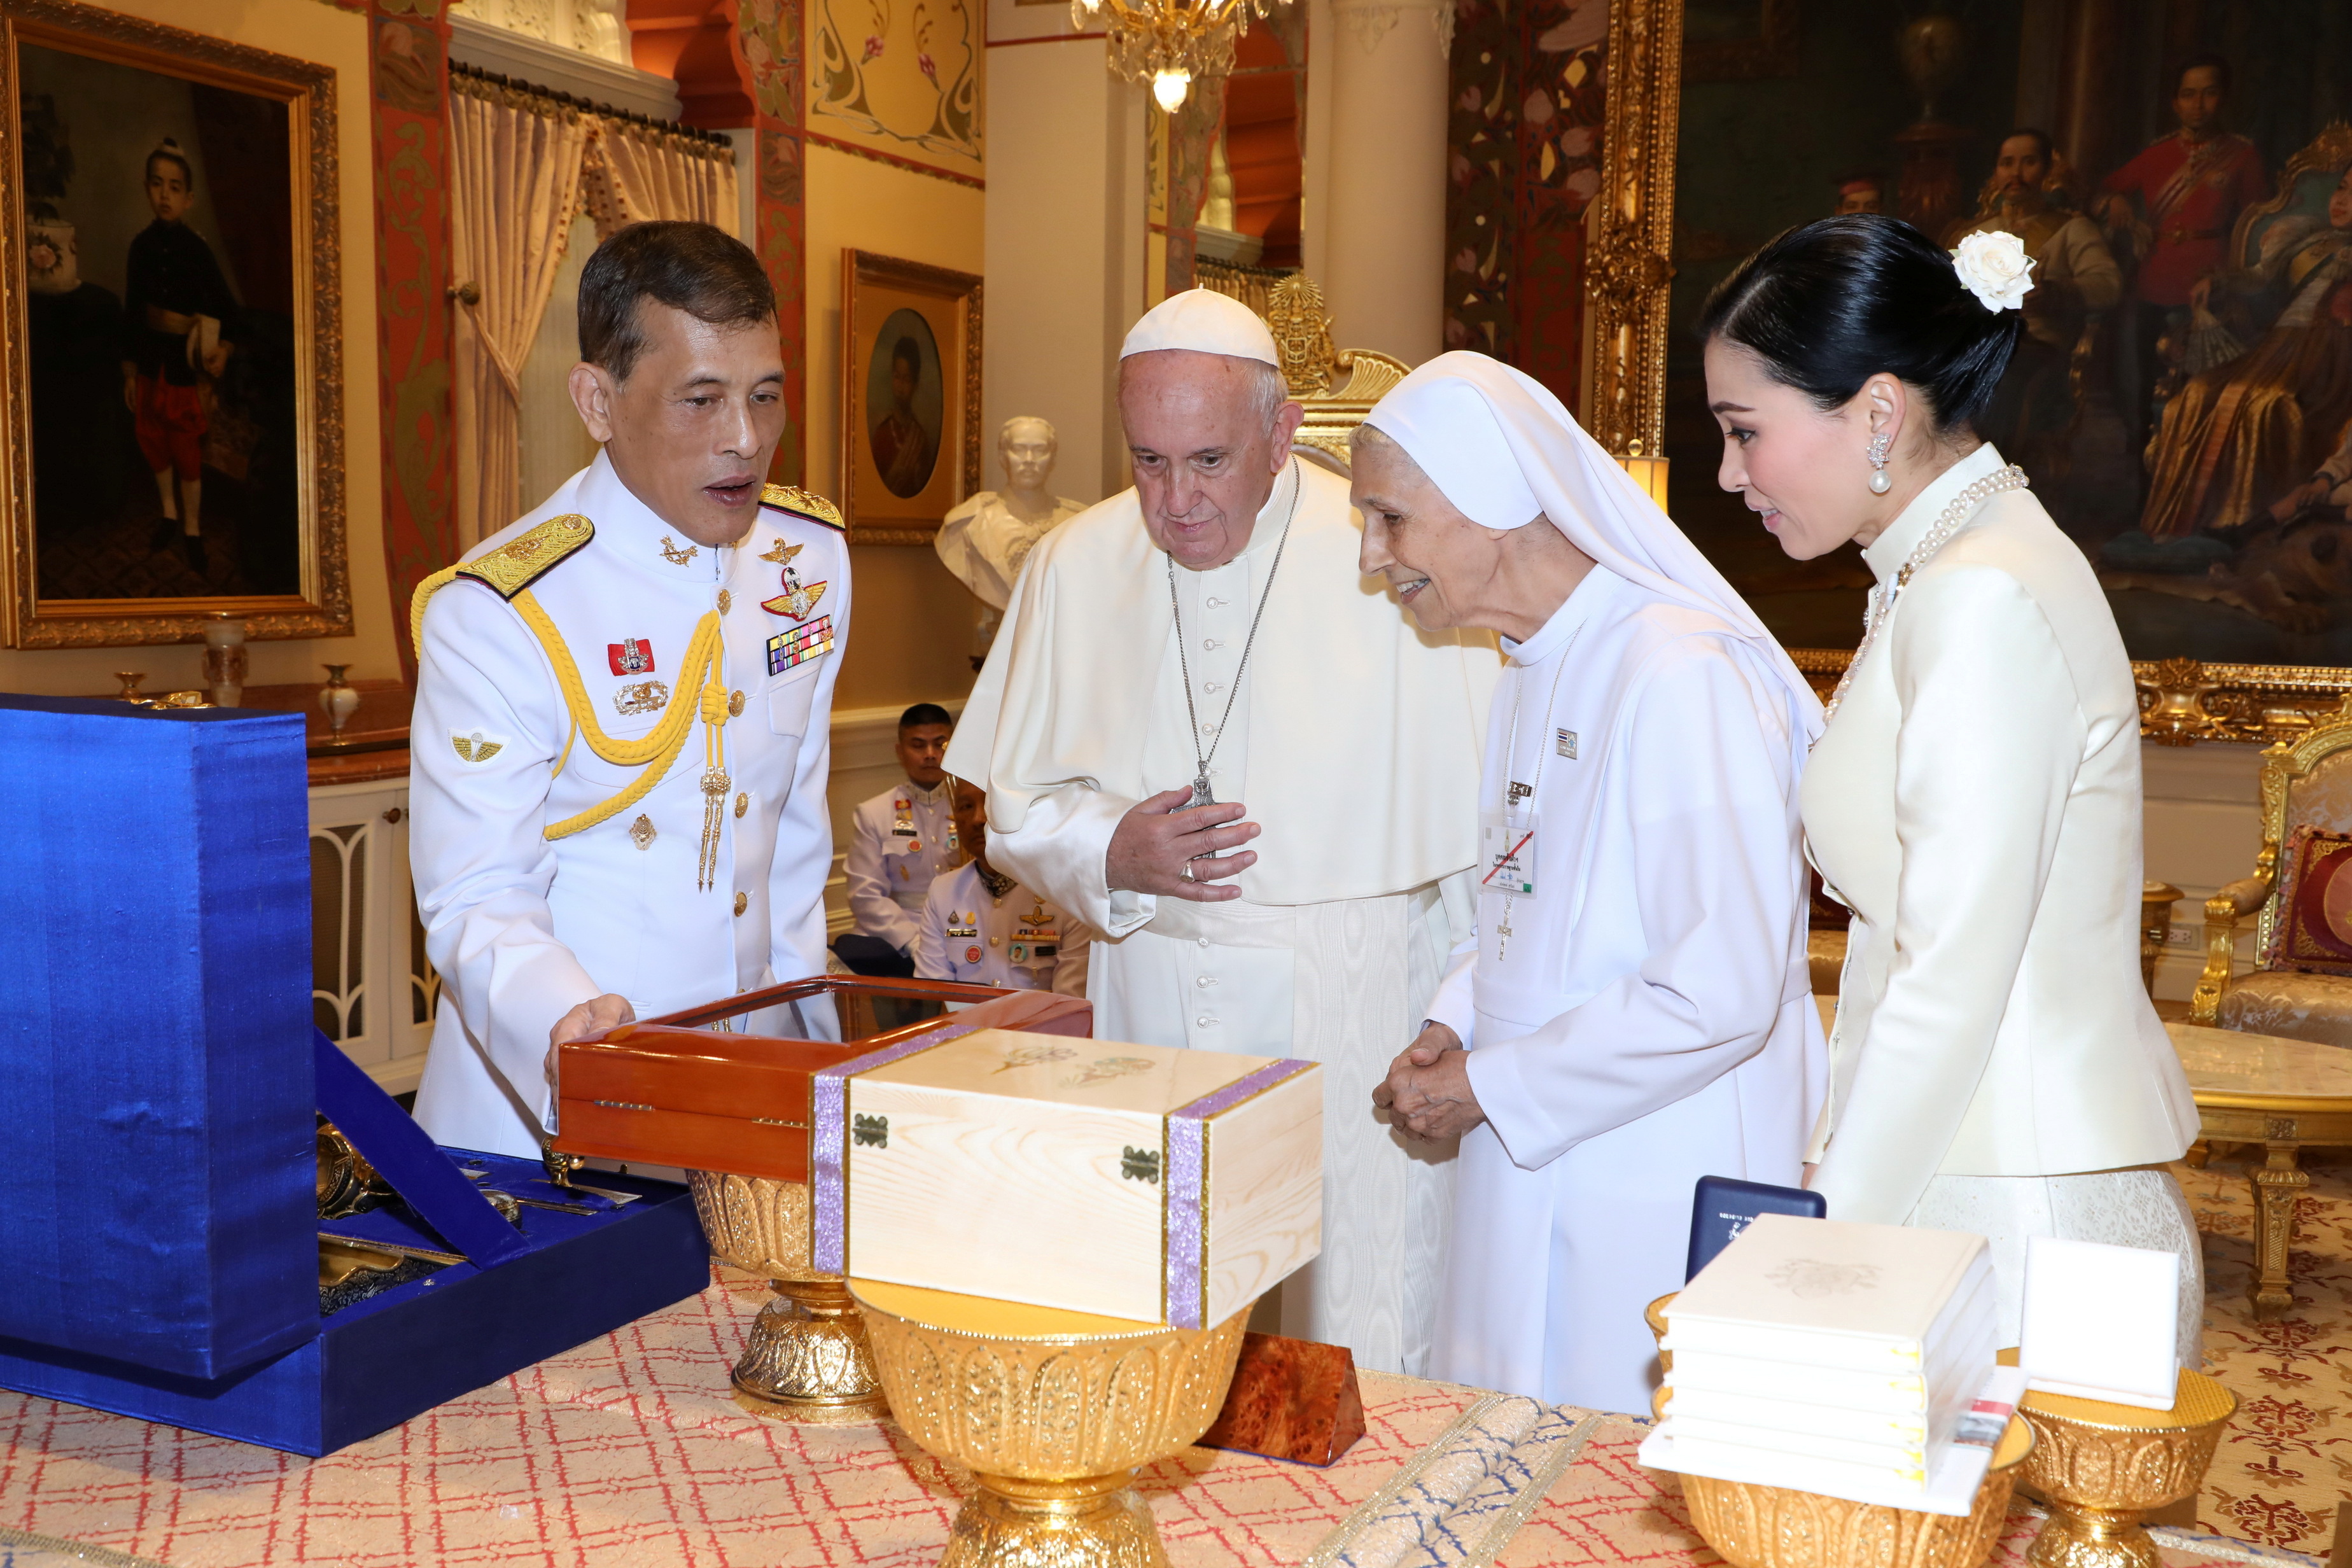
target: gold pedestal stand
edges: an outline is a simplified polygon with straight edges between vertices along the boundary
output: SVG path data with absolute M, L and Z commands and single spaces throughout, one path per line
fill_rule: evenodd
M 2171 1410 L 2151 1410 L 2035 1391 L 2025 1394 L 2018 1412 L 2034 1429 L 2038 1442 L 2020 1478 L 2047 1500 L 2052 1516 L 2027 1554 L 2031 1568 L 2158 1568 L 2159 1552 L 2140 1521 L 2147 1512 L 2196 1494 L 2238 1400 L 2227 1388 L 2199 1372 L 2180 1371 Z M 2003 1352 L 2002 1361 L 2014 1364 L 2014 1352 Z
M 851 1424 L 878 1421 L 889 1414 L 861 1315 L 841 1278 L 811 1268 L 810 1197 L 806 1184 L 690 1170 L 688 1181 L 704 1229 L 717 1257 L 735 1267 L 766 1276 L 776 1297 L 761 1310 L 731 1377 L 740 1405 L 761 1416 L 805 1424 Z
M 940 1568 L 1166 1568 L 1168 1562 L 1148 1507 L 1130 1487 L 1135 1468 L 1185 1448 L 1207 1430 L 1221 1409 L 1236 1364 L 1248 1310 L 1209 1330 L 1189 1330 L 1007 1303 L 860 1279 L 852 1281 L 895 1417 L 908 1437 L 933 1456 L 969 1468 L 977 1489 L 959 1511 Z

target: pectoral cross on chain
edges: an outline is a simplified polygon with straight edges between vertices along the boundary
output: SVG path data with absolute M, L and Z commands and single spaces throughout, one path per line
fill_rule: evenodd
M 1185 809 L 1215 804 L 1214 798 L 1205 773 L 1196 776 L 1191 786 L 1191 796 Z

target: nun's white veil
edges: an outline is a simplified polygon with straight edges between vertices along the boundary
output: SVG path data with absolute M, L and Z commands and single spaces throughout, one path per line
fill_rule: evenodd
M 1790 714 L 1809 742 L 1822 730 L 1822 705 L 1807 680 L 1742 598 L 1622 467 L 1583 431 L 1559 400 L 1533 378 L 1485 354 L 1461 350 L 1439 355 L 1415 369 L 1375 405 L 1364 421 L 1402 446 L 1458 510 L 1484 527 L 1509 531 L 1546 518 L 1584 552 L 1612 572 L 1673 602 L 1710 614 L 1752 647 L 1761 665 L 1781 681 L 1790 694 Z

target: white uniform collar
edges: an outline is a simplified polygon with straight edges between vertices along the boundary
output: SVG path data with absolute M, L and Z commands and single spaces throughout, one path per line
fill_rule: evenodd
M 950 798 L 949 793 L 953 781 L 944 774 L 940 784 L 927 789 L 908 778 L 902 778 L 898 789 L 910 801 L 929 805 L 943 805 Z
M 1557 654 L 1581 624 L 1607 609 L 1625 580 L 1597 563 L 1537 633 L 1524 643 L 1516 643 L 1506 636 L 1500 639 L 1504 651 L 1512 662 L 1522 667 L 1537 666 Z
M 608 456 L 601 448 L 575 492 L 579 508 L 596 528 L 598 542 L 632 564 L 667 581 L 700 584 L 719 582 L 724 574 L 724 557 L 733 547 L 703 547 L 664 521 L 635 495 L 612 468 Z
M 1862 553 L 1877 579 L 1883 583 L 1895 574 L 1941 513 L 1969 485 L 2002 468 L 2006 461 L 1988 441 L 1948 468 L 1927 486 Z

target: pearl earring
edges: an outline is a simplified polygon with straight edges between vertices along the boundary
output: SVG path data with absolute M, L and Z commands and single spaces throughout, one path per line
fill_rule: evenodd
M 1891 489 L 1893 481 L 1885 470 L 1891 437 L 1882 431 L 1873 437 L 1866 454 L 1874 470 L 1868 480 L 1868 488 L 1874 494 L 1884 495 Z

